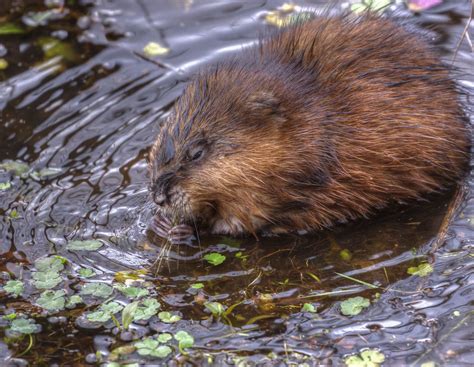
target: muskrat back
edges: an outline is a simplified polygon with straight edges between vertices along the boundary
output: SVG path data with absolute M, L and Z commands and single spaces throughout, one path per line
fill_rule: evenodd
M 461 178 L 467 166 L 470 140 L 456 86 L 437 54 L 424 39 L 392 21 L 372 14 L 360 16 L 321 17 L 285 28 L 264 38 L 254 47 L 205 69 L 190 82 L 163 125 L 150 153 L 150 166 L 153 196 L 161 214 L 184 223 L 195 223 L 214 232 L 235 235 L 246 233 L 316 230 L 368 214 L 393 202 L 404 202 L 447 187 Z

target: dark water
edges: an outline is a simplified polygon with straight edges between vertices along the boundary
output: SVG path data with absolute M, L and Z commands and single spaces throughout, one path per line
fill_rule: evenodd
M 280 363 L 341 364 L 344 358 L 366 348 L 376 348 L 384 354 L 388 364 L 419 364 L 428 362 L 455 366 L 474 362 L 473 308 L 474 294 L 474 206 L 471 192 L 472 176 L 466 184 L 459 205 L 453 205 L 453 191 L 407 208 L 397 208 L 373 218 L 313 236 L 238 240 L 225 238 L 202 238 L 200 245 L 173 247 L 156 276 L 150 272 L 144 277 L 151 295 L 161 303 L 162 309 L 180 314 L 183 320 L 167 325 L 154 316 L 149 322 L 134 323 L 132 336 L 117 331 L 112 321 L 98 327 L 85 323 L 83 314 L 104 301 L 89 299 L 71 310 L 48 314 L 35 304 L 41 291 L 31 285 L 32 262 L 47 254 L 57 254 L 67 259 L 67 274 L 58 288 L 75 295 L 85 282 L 118 282 L 118 272 L 149 268 L 162 248 L 161 240 L 145 230 L 151 211 L 147 190 L 146 154 L 158 130 L 158 122 L 180 94 L 187 79 L 201 67 L 255 40 L 265 25 L 265 15 L 284 1 L 196 1 L 106 0 L 70 2 L 39 19 L 33 15 L 47 9 L 37 1 L 0 16 L 0 22 L 31 25 L 24 34 L 0 35 L 0 44 L 5 47 L 8 68 L 0 71 L 0 163 L 13 159 L 27 163 L 32 171 L 55 169 L 46 176 L 0 173 L 0 182 L 10 182 L 11 188 L 0 191 L 0 244 L 2 279 L 22 279 L 26 285 L 22 297 L 14 298 L 1 293 L 0 313 L 24 313 L 43 327 L 28 348 L 29 338 L 0 342 L 0 356 L 10 363 L 57 364 L 107 363 L 113 349 L 157 332 L 185 330 L 195 337 L 194 347 L 181 355 L 175 347 L 170 357 L 176 362 L 194 361 L 199 364 Z M 412 20 L 426 28 L 436 27 L 438 47 L 449 61 L 469 14 L 468 2 L 449 2 Z M 463 87 L 474 91 L 474 57 L 464 41 L 455 59 Z M 355 317 L 342 316 L 339 302 L 355 295 L 369 298 L 373 304 Z M 68 251 L 65 244 L 76 239 L 100 239 L 105 245 L 96 252 Z M 202 304 L 206 301 L 217 301 L 227 307 L 235 306 L 225 319 L 213 319 Z M 143 48 L 152 41 L 170 49 L 165 56 L 144 57 Z M 434 271 L 426 277 L 408 275 L 407 269 L 425 262 L 431 263 Z M 209 252 L 218 252 L 228 257 L 222 265 L 212 266 L 201 258 Z M 164 363 L 129 352 L 121 357 L 120 362 Z M 94 268 L 96 275 L 86 280 L 77 276 L 78 267 Z M 299 5 L 320 9 L 325 2 L 299 1 Z M 300 312 L 303 303 L 313 303 L 318 313 Z M 337 272 L 370 283 L 371 287 L 341 276 Z M 190 290 L 191 283 L 204 283 L 203 290 Z M 126 297 L 116 298 L 125 305 Z M 453 213 L 452 223 L 445 225 Z

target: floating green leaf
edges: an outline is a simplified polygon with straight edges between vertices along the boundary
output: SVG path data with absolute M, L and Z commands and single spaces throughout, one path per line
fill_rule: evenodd
M 168 346 L 164 345 L 160 345 L 160 346 L 153 351 L 152 351 L 151 355 L 155 357 L 161 358 L 165 358 L 166 357 L 170 354 L 172 353 L 172 349 Z
M 43 292 L 36 302 L 39 306 L 49 311 L 58 311 L 64 309 L 65 305 L 65 297 L 66 292 L 63 290 L 54 291 L 52 290 L 48 290 Z
M 348 249 L 344 249 L 339 252 L 339 254 L 340 258 L 344 261 L 350 261 L 352 258 L 352 254 Z
M 104 323 L 110 320 L 111 318 L 111 314 L 107 312 L 100 310 L 87 314 L 87 319 L 92 322 L 103 323 Z
M 359 296 L 351 298 L 350 298 L 342 302 L 341 303 L 340 308 L 341 306 L 341 312 L 343 315 L 350 316 L 358 315 L 363 309 L 370 306 L 370 300 L 366 298 Z
M 355 355 L 344 358 L 346 359 L 344 361 L 347 367 L 377 367 L 381 365 L 385 360 L 384 354 L 379 351 L 375 349 L 368 349 L 361 351 L 359 355 Z
M 11 322 L 10 329 L 11 331 L 22 334 L 31 334 L 37 332 L 39 328 L 37 324 L 36 325 L 34 321 L 35 320 L 19 318 L 21 319 L 16 319 Z
M 41 289 L 50 289 L 55 287 L 63 281 L 59 272 L 63 270 L 67 260 L 63 257 L 55 255 L 53 256 L 37 259 L 34 264 L 38 272 L 33 273 L 34 284 L 36 288 Z
M 0 70 L 4 70 L 9 67 L 8 61 L 3 58 L 0 58 Z
M 106 298 L 110 296 L 113 292 L 113 288 L 105 283 L 99 283 L 101 282 L 97 283 L 88 283 L 83 286 L 80 292 L 81 295 L 91 295 L 97 297 Z
M 109 360 L 118 360 L 123 356 L 129 355 L 133 353 L 136 349 L 134 345 L 132 344 L 128 344 L 113 349 L 110 353 L 108 357 Z M 121 364 L 117 363 L 117 367 L 132 367 L 132 363 Z M 109 364 L 105 365 L 105 367 L 111 367 L 109 362 Z M 136 362 L 135 367 L 139 367 L 138 362 L 137 364 Z
M 313 304 L 309 303 L 305 303 L 302 307 L 301 311 L 303 312 L 316 313 L 317 311 L 317 309 Z
M 87 315 L 87 318 L 89 321 L 102 323 L 106 322 L 111 319 L 113 315 L 119 312 L 123 309 L 122 305 L 116 302 L 110 302 L 100 306 L 97 310 Z
M 17 210 L 16 209 L 12 209 L 9 214 L 10 219 L 18 219 L 20 216 Z
M 62 279 L 59 273 L 55 271 L 48 271 L 44 272 L 35 272 L 31 275 L 34 280 L 34 286 L 39 289 L 51 289 L 55 287 L 61 283 Z
M 146 338 L 141 341 L 135 343 L 135 347 L 137 348 L 139 354 L 142 355 L 150 355 L 152 350 L 156 349 L 159 345 L 159 343 L 157 340 L 150 338 Z
M 15 161 L 5 161 L 7 162 L 0 163 L 0 169 L 9 172 L 11 172 L 17 176 L 22 176 L 26 174 L 30 169 L 29 165 L 23 162 Z
M 240 251 L 235 254 L 235 256 L 238 260 L 239 259 L 244 262 L 247 261 L 248 257 L 248 255 L 246 255 L 242 252 Z
M 164 47 L 159 44 L 155 42 L 150 42 L 143 48 L 144 53 L 148 56 L 157 56 L 166 54 L 170 51 L 169 50 L 168 48 Z
M 179 348 L 181 352 L 183 352 L 185 348 L 189 348 L 193 346 L 194 344 L 194 338 L 190 334 L 185 331 L 178 331 L 174 336 L 174 337 L 178 342 Z
M 169 323 L 174 323 L 180 320 L 181 318 L 179 315 L 173 314 L 167 311 L 163 311 L 159 313 L 158 316 L 162 322 Z
M 205 255 L 204 258 L 207 261 L 211 264 L 215 266 L 222 264 L 225 260 L 226 258 L 227 257 L 223 255 L 218 253 L 213 252 Z
M 351 11 L 355 13 L 361 13 L 366 11 L 381 12 L 388 6 L 391 4 L 391 0 L 364 0 L 359 3 L 356 3 L 351 6 Z
M 42 49 L 47 60 L 58 56 L 62 58 L 67 61 L 72 62 L 78 61 L 80 56 L 72 44 L 64 41 L 61 41 L 55 38 L 51 37 L 40 37 L 37 41 L 38 44 Z
M 145 356 L 151 356 L 160 358 L 164 358 L 168 356 L 172 351 L 170 347 L 165 345 L 161 345 L 157 340 L 151 338 L 147 338 L 142 341 L 134 344 L 137 349 L 138 354 Z
M 16 280 L 11 280 L 7 281 L 3 288 L 5 292 L 15 297 L 19 296 L 24 290 L 24 284 L 22 281 Z
M 94 270 L 90 268 L 80 268 L 78 272 L 81 277 L 88 278 L 94 276 L 96 274 Z
M 130 325 L 134 319 L 135 313 L 138 308 L 139 304 L 139 302 L 132 302 L 125 306 L 125 307 L 122 311 L 122 325 L 124 329 L 128 329 Z
M 17 314 L 14 312 L 7 314 L 2 317 L 5 320 L 9 320 L 9 321 L 13 320 L 17 318 Z
M 138 270 L 128 271 L 120 271 L 116 273 L 114 277 L 117 282 L 124 283 L 129 280 L 138 281 L 136 280 L 141 280 L 146 273 L 147 273 L 147 269 L 136 269 Z
M 78 295 L 72 295 L 67 302 L 66 307 L 69 308 L 74 308 L 77 304 L 82 303 L 83 303 L 82 297 L 81 297 Z
M 167 333 L 163 333 L 158 335 L 157 340 L 161 343 L 166 343 L 172 339 L 174 337 L 171 334 Z
M 134 321 L 145 320 L 149 319 L 151 317 L 157 313 L 161 306 L 157 300 L 152 298 L 147 298 L 142 301 L 139 306 L 135 312 L 134 317 Z
M 200 289 L 204 288 L 204 284 L 202 283 L 193 283 L 195 284 L 191 284 L 191 288 L 196 289 Z
M 12 185 L 10 182 L 6 182 L 4 183 L 0 183 L 0 190 L 4 191 L 10 189 Z
M 75 241 L 71 241 L 66 245 L 66 249 L 74 251 L 93 251 L 97 250 L 104 245 L 103 244 L 103 243 L 97 240 L 83 240 L 85 241 L 77 240 L 73 240 Z
M 222 315 L 225 311 L 225 306 L 218 302 L 206 302 L 204 305 L 206 309 L 208 309 L 214 316 L 218 317 Z
M 27 32 L 20 26 L 14 23 L 2 23 L 4 24 L 0 24 L 0 35 L 8 35 L 23 34 Z
M 412 275 L 416 275 L 422 277 L 424 277 L 428 275 L 433 272 L 433 268 L 431 264 L 427 263 L 421 263 L 421 264 L 415 267 L 410 267 L 407 269 L 407 273 Z
M 55 255 L 56 256 L 53 256 L 37 259 L 34 263 L 35 268 L 40 272 L 59 272 L 63 270 L 64 268 L 64 264 L 66 264 L 68 260 L 63 257 Z
M 146 296 L 150 293 L 147 289 L 131 286 L 126 286 L 122 284 L 118 284 L 114 286 L 117 289 L 127 297 L 133 299 L 142 297 Z

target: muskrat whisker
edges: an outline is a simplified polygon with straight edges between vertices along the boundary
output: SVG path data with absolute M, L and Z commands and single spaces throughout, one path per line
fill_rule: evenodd
M 179 224 L 178 218 L 178 211 L 176 208 L 176 213 L 174 214 L 175 220 L 174 226 L 175 224 L 175 226 Z M 180 247 L 181 241 L 178 241 L 177 244 L 177 253 L 179 254 L 180 252 Z M 179 269 L 179 255 L 178 257 L 176 263 L 176 269 Z M 184 204 L 180 203 L 181 210 L 179 212 L 182 213 L 183 213 L 183 205 Z
M 168 241 L 167 251 L 166 252 L 166 256 L 167 262 L 166 262 L 168 267 L 168 271 L 171 271 L 170 266 L 170 255 L 171 249 L 173 245 L 172 242 Z M 179 261 L 177 261 L 177 266 L 179 263 Z
M 194 214 L 191 209 L 191 207 L 188 203 L 187 206 L 189 210 L 188 211 L 190 214 L 194 229 L 196 235 L 196 239 L 198 243 L 198 246 L 201 253 L 202 251 L 199 233 L 197 225 Z
M 180 211 L 179 211 L 177 206 L 173 206 L 172 208 L 171 219 L 172 227 L 171 225 L 170 231 L 176 226 L 179 224 L 179 215 L 178 217 Z M 173 234 L 169 232 L 168 236 L 168 240 L 170 244 L 168 248 L 168 260 L 169 258 L 169 254 L 173 245 L 173 237 L 172 239 Z M 176 262 L 176 268 L 179 269 L 179 257 Z M 177 253 L 179 253 L 179 240 L 178 243 Z M 168 261 L 168 268 L 170 268 L 170 265 Z

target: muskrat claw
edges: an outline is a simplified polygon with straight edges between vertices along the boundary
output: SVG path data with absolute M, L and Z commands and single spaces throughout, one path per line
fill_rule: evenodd
M 173 244 L 187 244 L 195 240 L 194 231 L 192 227 L 186 224 L 180 224 L 173 226 L 170 220 L 164 216 L 159 213 L 157 213 L 150 224 L 150 228 L 154 233 L 163 238 L 167 240 Z

